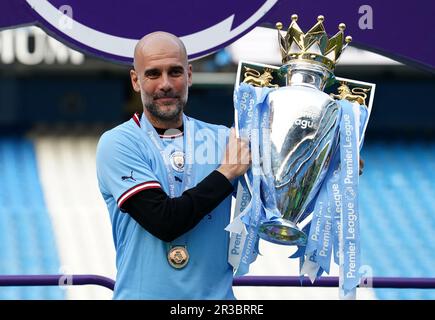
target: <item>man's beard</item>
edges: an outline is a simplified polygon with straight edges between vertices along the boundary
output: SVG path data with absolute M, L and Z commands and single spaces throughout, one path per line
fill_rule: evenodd
M 175 96 L 171 94 L 159 97 L 160 98 L 166 97 L 177 98 L 176 107 L 175 109 L 168 111 L 162 111 L 161 106 L 159 109 L 159 106 L 152 102 L 147 103 L 143 101 L 144 106 L 148 111 L 151 115 L 160 120 L 165 121 L 173 121 L 178 119 L 184 108 L 187 99 L 180 99 L 179 97 L 175 97 Z

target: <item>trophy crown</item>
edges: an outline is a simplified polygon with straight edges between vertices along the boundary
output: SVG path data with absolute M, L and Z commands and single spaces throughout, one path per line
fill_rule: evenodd
M 308 32 L 304 33 L 297 24 L 298 16 L 294 13 L 291 17 L 292 20 L 285 36 L 282 35 L 280 30 L 284 27 L 280 21 L 276 25 L 278 32 L 278 37 L 280 49 L 282 57 L 282 63 L 284 64 L 294 60 L 308 62 L 322 65 L 326 67 L 329 71 L 333 71 L 338 60 L 342 52 L 352 40 L 351 36 L 344 37 L 344 31 L 346 27 L 345 23 L 340 23 L 338 27 L 339 31 L 333 36 L 329 38 L 326 32 L 323 24 L 324 16 L 320 15 L 317 18 L 317 22 Z

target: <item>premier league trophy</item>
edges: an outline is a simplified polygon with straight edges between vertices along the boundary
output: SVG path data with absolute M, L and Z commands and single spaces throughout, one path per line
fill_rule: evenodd
M 302 32 L 297 23 L 298 16 L 293 14 L 291 23 L 285 35 L 281 33 L 282 23 L 277 23 L 279 45 L 282 57 L 282 66 L 278 67 L 250 62 L 240 62 L 234 96 L 236 132 L 242 137 L 250 141 L 252 165 L 238 185 L 236 202 L 232 222 L 226 229 L 231 232 L 229 248 L 229 261 L 238 276 L 246 274 L 260 252 L 259 238 L 278 244 L 298 246 L 290 258 L 300 258 L 300 275 L 307 274 L 312 282 L 324 272 L 329 273 L 331 257 L 340 267 L 340 298 L 354 297 L 360 277 L 358 190 L 359 152 L 373 101 L 375 84 L 335 77 L 333 72 L 340 55 L 352 39 L 344 36 L 345 25 L 341 23 L 337 34 L 329 38 L 323 26 L 324 16 L 318 16 L 316 24 L 306 33 Z
M 327 94 L 323 92 L 326 84 L 333 76 L 333 69 L 342 51 L 347 45 L 343 45 L 345 24 L 340 24 L 338 33 L 333 37 L 329 39 L 323 26 L 323 15 L 317 18 L 318 22 L 304 35 L 297 23 L 298 15 L 293 15 L 291 24 L 285 37 L 281 36 L 282 23 L 277 24 L 280 47 L 283 60 L 282 70 L 286 75 L 286 86 L 280 88 L 269 95 L 269 103 L 272 115 L 271 125 L 272 163 L 272 170 L 274 178 L 278 208 L 282 215 L 281 219 L 261 224 L 259 232 L 260 237 L 271 242 L 283 244 L 305 244 L 307 236 L 296 225 L 302 215 L 318 190 L 326 173 L 331 155 L 337 145 L 338 112 L 339 108 L 336 102 Z M 345 38 L 346 43 L 351 42 L 351 36 Z
M 276 206 L 281 216 L 277 219 L 261 223 L 257 232 L 261 238 L 277 244 L 305 246 L 308 236 L 296 225 L 303 218 L 308 206 L 316 196 L 328 170 L 333 153 L 337 150 L 339 139 L 339 106 L 334 98 L 345 99 L 365 104 L 368 86 L 350 89 L 346 83 L 342 82 L 339 88 L 339 95 L 331 95 L 324 92 L 326 84 L 338 83 L 333 73 L 335 65 L 341 54 L 351 40 L 350 36 L 344 37 L 345 24 L 341 23 L 337 34 L 329 38 L 323 26 L 324 16 L 318 16 L 316 24 L 306 33 L 302 32 L 297 23 L 298 15 L 292 15 L 292 21 L 285 36 L 281 35 L 282 23 L 277 23 L 278 37 L 283 65 L 279 68 L 270 66 L 258 68 L 259 64 L 247 63 L 239 67 L 238 81 L 257 87 L 277 87 L 268 95 L 267 102 L 270 108 L 270 136 L 271 168 L 275 190 Z

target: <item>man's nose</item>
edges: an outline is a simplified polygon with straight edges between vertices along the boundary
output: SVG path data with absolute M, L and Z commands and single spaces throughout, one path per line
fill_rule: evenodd
M 163 73 L 161 79 L 160 86 L 159 84 L 159 89 L 165 92 L 172 90 L 172 84 L 169 77 L 166 73 Z

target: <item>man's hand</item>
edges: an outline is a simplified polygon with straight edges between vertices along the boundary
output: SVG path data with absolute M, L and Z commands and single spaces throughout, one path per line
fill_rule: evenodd
M 236 138 L 235 130 L 236 129 L 232 128 L 230 134 L 229 141 L 226 147 L 226 151 L 224 155 L 220 166 L 217 170 L 225 176 L 230 181 L 235 178 L 243 174 L 248 170 L 250 166 L 251 160 L 250 152 L 247 139 Z

